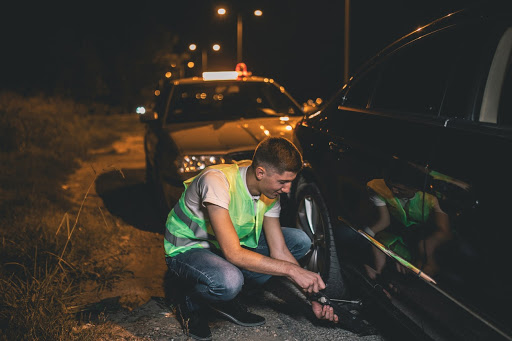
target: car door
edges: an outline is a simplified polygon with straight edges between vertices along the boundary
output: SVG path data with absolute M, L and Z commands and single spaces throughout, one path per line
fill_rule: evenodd
M 355 82 L 347 91 L 343 104 L 338 107 L 340 114 L 337 118 L 339 133 L 346 148 L 362 159 L 358 164 L 365 164 L 364 168 L 371 171 L 366 174 L 369 187 L 376 182 L 387 185 L 386 177 L 393 176 L 395 182 L 415 190 L 421 215 L 407 232 L 399 234 L 390 233 L 388 228 L 374 237 L 365 235 L 372 245 L 373 256 L 360 255 L 356 258 L 365 261 L 362 274 L 375 282 L 376 287 L 382 288 L 398 307 L 419 324 L 424 325 L 426 332 L 436 338 L 444 333 L 437 328 L 448 330 L 446 322 L 439 323 L 439 311 L 444 303 L 433 304 L 432 297 L 442 291 L 437 282 L 438 270 L 434 250 L 445 246 L 444 242 L 450 239 L 451 227 L 436 192 L 432 188 L 432 175 L 443 176 L 432 171 L 432 163 L 436 158 L 441 136 L 445 134 L 446 118 L 439 115 L 445 97 L 447 84 L 459 59 L 467 52 L 468 43 L 475 42 L 479 28 L 475 26 L 452 25 L 415 37 L 399 46 L 367 72 L 361 80 Z M 368 102 L 360 89 L 368 89 L 367 80 L 374 84 Z M 357 226 L 372 226 L 376 221 L 360 219 L 351 225 Z M 399 214 L 394 214 L 387 201 L 393 227 L 393 217 L 397 218 Z M 386 258 L 386 264 L 383 268 L 376 263 L 383 263 L 382 258 Z M 373 217 L 371 211 L 360 216 Z M 357 201 L 361 196 L 348 199 Z M 392 270 L 393 263 L 398 271 Z M 363 208 L 368 205 L 356 205 Z
M 429 189 L 439 200 L 441 208 L 448 215 L 452 233 L 451 238 L 434 252 L 439 265 L 436 275 L 436 284 L 423 291 L 429 303 L 426 307 L 433 322 L 444 326 L 457 339 L 512 339 L 511 326 L 512 320 L 508 311 L 512 301 L 506 269 L 510 268 L 510 242 L 512 235 L 510 227 L 509 196 L 512 186 L 510 179 L 512 168 L 508 159 L 512 151 L 512 115 L 510 103 L 512 82 L 512 22 L 493 22 L 479 29 L 480 36 L 474 36 L 473 43 L 478 49 L 471 48 L 459 61 L 447 92 L 441 114 L 446 126 L 437 137 L 436 153 L 429 170 Z

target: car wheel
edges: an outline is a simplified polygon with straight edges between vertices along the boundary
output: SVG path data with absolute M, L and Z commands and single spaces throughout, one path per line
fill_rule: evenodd
M 152 186 L 154 182 L 153 169 L 153 168 L 151 165 L 151 164 L 147 158 L 146 159 L 145 178 L 145 182 L 148 186 Z
M 333 297 L 343 297 L 345 293 L 345 287 L 337 254 L 333 236 L 333 230 L 327 208 L 318 188 L 314 183 L 309 183 L 302 180 L 298 184 L 296 194 L 296 227 L 304 231 L 310 238 L 312 242 L 312 246 L 310 250 L 300 262 L 303 267 L 313 272 L 319 273 L 327 286 L 326 293 Z
M 161 180 L 159 175 L 156 175 L 157 180 L 154 183 L 153 188 L 154 186 L 154 194 L 155 194 L 154 198 L 156 203 L 157 209 L 159 212 L 163 217 L 167 217 L 168 214 L 171 208 L 169 201 L 167 199 L 166 191 L 166 187 L 162 180 Z

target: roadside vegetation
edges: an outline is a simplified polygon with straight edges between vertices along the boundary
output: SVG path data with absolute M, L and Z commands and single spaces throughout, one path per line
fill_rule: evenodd
M 0 340 L 102 340 L 101 332 L 108 333 L 108 324 L 104 322 L 104 328 L 89 328 L 90 319 L 77 313 L 81 310 L 73 304 L 84 288 L 83 283 L 94 283 L 100 291 L 117 278 L 122 269 L 115 269 L 100 262 L 91 262 L 91 253 L 105 245 L 116 233 L 116 227 L 105 224 L 102 235 L 87 232 L 86 228 L 89 217 L 71 204 L 63 186 L 67 177 L 78 167 L 79 161 L 89 159 L 88 150 L 107 145 L 120 136 L 122 128 L 115 121 L 122 114 L 102 105 L 82 105 L 69 100 L 39 96 L 25 97 L 15 93 L 0 93 Z M 95 317 L 95 323 L 103 321 L 100 315 Z

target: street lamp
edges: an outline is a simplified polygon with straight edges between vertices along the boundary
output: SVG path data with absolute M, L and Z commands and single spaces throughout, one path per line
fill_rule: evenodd
M 239 11 L 237 14 L 237 63 L 241 63 L 243 60 L 242 51 L 242 47 L 243 25 L 243 20 L 242 15 Z M 228 11 L 224 8 L 218 8 L 216 12 L 220 15 L 226 15 Z M 258 9 L 253 12 L 254 16 L 259 17 L 261 17 L 264 13 L 260 10 Z
M 203 72 L 206 71 L 207 71 L 207 49 L 203 47 L 201 50 L 201 54 L 202 58 L 201 63 Z M 216 43 L 211 46 L 212 50 L 216 52 L 220 51 L 221 47 L 220 44 Z M 189 45 L 189 50 L 192 51 L 196 51 L 198 47 L 195 43 L 193 43 Z

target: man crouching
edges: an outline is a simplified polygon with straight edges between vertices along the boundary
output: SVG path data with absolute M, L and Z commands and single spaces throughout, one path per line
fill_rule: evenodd
M 274 276 L 285 276 L 308 293 L 314 293 L 325 288 L 325 284 L 319 275 L 301 267 L 298 262 L 311 247 L 311 239 L 300 229 L 281 227 L 279 218 L 280 214 L 279 195 L 290 191 L 291 184 L 303 166 L 302 156 L 296 147 L 286 138 L 272 137 L 264 140 L 257 146 L 252 160 L 241 161 L 233 164 L 221 164 L 208 167 L 196 176 L 184 182 L 185 189 L 179 201 L 167 216 L 164 244 L 168 268 L 180 284 L 177 305 L 177 317 L 186 327 L 189 336 L 199 340 L 212 340 L 207 313 L 210 308 L 237 324 L 244 326 L 258 326 L 265 323 L 265 318 L 249 312 L 237 297 L 244 284 L 261 285 Z M 331 307 L 312 302 L 313 313 L 319 318 L 337 322 L 338 318 Z

